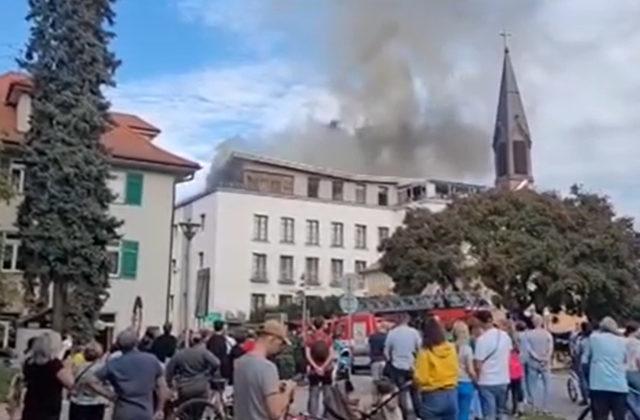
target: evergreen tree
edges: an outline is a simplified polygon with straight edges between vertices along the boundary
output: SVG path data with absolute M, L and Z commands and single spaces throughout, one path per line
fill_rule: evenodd
M 33 297 L 35 285 L 39 284 L 41 290 L 46 290 L 51 283 L 54 287 L 53 328 L 59 331 L 68 331 L 80 337 L 88 337 L 93 333 L 95 321 L 107 297 L 109 264 L 106 246 L 118 237 L 116 231 L 121 223 L 107 213 L 113 197 L 107 185 L 110 170 L 107 153 L 99 139 L 108 127 L 108 103 L 102 92 L 103 86 L 113 86 L 113 76 L 118 62 L 107 46 L 114 34 L 107 29 L 114 23 L 113 0 L 29 0 L 30 12 L 27 18 L 31 26 L 25 57 L 19 64 L 34 78 L 31 127 L 26 137 L 25 161 L 28 166 L 23 202 L 20 207 L 17 221 L 22 241 L 21 251 L 25 267 L 25 290 L 28 297 Z

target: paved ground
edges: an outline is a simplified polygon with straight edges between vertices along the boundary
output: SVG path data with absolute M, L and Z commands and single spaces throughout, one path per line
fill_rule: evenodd
M 577 405 L 572 403 L 569 399 L 566 390 L 566 383 L 568 376 L 565 374 L 554 374 L 552 377 L 552 383 L 550 407 L 551 412 L 557 417 L 570 420 L 577 418 L 581 410 Z M 371 379 L 369 376 L 360 375 L 352 377 L 357 395 L 362 395 L 370 391 L 371 387 Z M 306 411 L 307 393 L 307 388 L 301 388 L 297 391 L 294 404 L 291 411 L 297 413 Z M 3 406 L 0 410 L 0 420 L 9 420 L 9 419 Z M 66 413 L 62 413 L 61 420 L 67 420 Z

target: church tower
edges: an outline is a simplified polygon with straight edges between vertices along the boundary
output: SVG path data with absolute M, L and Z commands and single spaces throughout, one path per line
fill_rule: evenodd
M 531 149 L 532 145 L 530 133 L 511 61 L 509 49 L 505 42 L 503 67 L 493 141 L 493 146 L 496 176 L 495 183 L 496 188 L 511 190 L 520 189 L 533 184 L 531 157 Z M 505 40 L 508 34 L 504 33 Z

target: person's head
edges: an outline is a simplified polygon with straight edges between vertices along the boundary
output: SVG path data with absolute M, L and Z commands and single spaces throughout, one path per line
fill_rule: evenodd
M 152 340 L 156 338 L 157 334 L 157 327 L 151 326 L 150 326 L 146 328 L 144 336 L 145 339 L 150 339 Z
M 318 317 L 313 320 L 313 327 L 318 331 L 323 329 L 325 324 L 324 319 L 320 317 Z
M 591 334 L 592 330 L 592 328 L 591 323 L 585 321 L 581 323 L 580 328 L 581 334 L 584 336 L 588 336 Z
M 462 320 L 458 320 L 453 323 L 452 330 L 453 335 L 456 345 L 460 346 L 468 343 L 470 339 L 470 333 L 468 325 Z
M 397 324 L 400 325 L 404 325 L 408 324 L 410 320 L 410 316 L 408 313 L 404 312 L 402 313 L 400 313 L 397 318 Z
M 117 347 L 122 353 L 126 353 L 132 351 L 137 347 L 138 343 L 138 339 L 136 331 L 132 328 L 128 328 L 121 332 L 117 337 L 116 341 Z
M 339 340 L 342 338 L 344 329 L 340 326 L 334 329 L 332 336 L 334 340 Z
M 198 332 L 196 332 L 190 335 L 190 345 L 191 347 L 195 347 L 200 345 L 204 345 L 205 341 L 204 343 L 203 336 Z
M 524 332 L 526 329 L 526 324 L 524 321 L 520 320 L 518 320 L 515 324 L 515 328 L 517 332 Z
M 614 334 L 619 334 L 618 326 L 615 320 L 611 317 L 608 316 L 603 318 L 600 322 L 599 327 L 600 331 L 609 333 Z
M 28 339 L 25 351 L 24 353 L 26 354 L 30 353 L 33 347 L 35 341 L 37 337 L 32 337 Z
M 165 323 L 163 327 L 163 331 L 165 335 L 170 335 L 172 331 L 172 324 L 170 323 Z
M 635 337 L 636 333 L 638 330 L 638 324 L 632 321 L 627 324 L 625 328 L 624 335 L 626 337 Z
M 249 329 L 247 333 L 247 337 L 252 340 L 256 338 L 256 331 L 253 329 Z
M 261 329 L 257 332 L 256 347 L 260 347 L 264 349 L 267 357 L 273 356 L 281 352 L 284 346 L 290 344 L 287 335 L 287 331 L 285 326 L 276 320 L 269 320 L 264 323 Z
M 224 322 L 220 320 L 216 320 L 218 321 L 214 321 L 213 326 L 214 332 L 218 333 L 222 333 L 224 329 Z
M 92 340 L 85 346 L 83 351 L 84 357 L 86 361 L 91 362 L 97 360 L 102 357 L 103 351 L 102 346 L 96 340 Z
M 423 329 L 423 347 L 431 349 L 445 342 L 445 333 L 443 328 L 441 324 L 434 318 L 429 318 L 425 323 Z
M 541 328 L 543 328 L 544 324 L 544 319 L 540 314 L 534 313 L 531 318 L 531 319 L 534 329 Z
M 53 341 L 53 337 L 49 334 L 44 334 L 34 338 L 36 339 L 33 342 L 32 347 L 30 353 L 30 360 L 34 363 L 40 365 L 45 364 L 56 357 L 57 351 Z
M 476 315 L 476 317 L 480 323 L 482 328 L 487 329 L 492 327 L 494 322 L 492 313 L 491 312 L 487 310 L 482 310 L 484 311 L 479 311 Z
M 247 331 L 243 328 L 238 328 L 233 331 L 232 335 L 235 340 L 237 345 L 241 345 L 242 344 L 246 341 L 247 337 Z

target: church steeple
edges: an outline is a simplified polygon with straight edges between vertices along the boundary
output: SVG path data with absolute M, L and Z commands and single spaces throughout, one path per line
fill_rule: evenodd
M 502 33 L 505 38 L 504 59 L 493 141 L 496 178 L 495 183 L 496 187 L 510 190 L 522 188 L 533 183 L 531 159 L 531 137 L 515 75 L 511 61 L 509 49 L 505 42 L 508 34 Z

